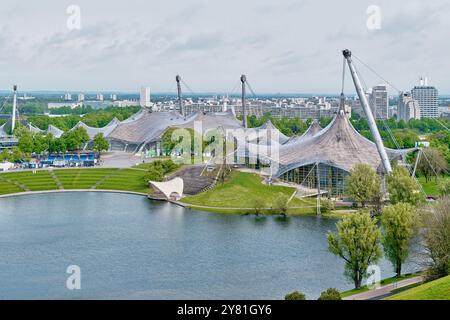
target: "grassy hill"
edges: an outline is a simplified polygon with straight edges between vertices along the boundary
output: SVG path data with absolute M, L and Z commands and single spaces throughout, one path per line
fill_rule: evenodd
M 450 275 L 421 285 L 401 292 L 397 294 L 387 298 L 387 300 L 450 300 Z
M 235 212 L 242 213 L 251 212 L 255 202 L 258 199 L 263 199 L 265 208 L 270 208 L 274 206 L 277 198 L 281 196 L 285 196 L 289 198 L 295 193 L 295 188 L 283 186 L 276 186 L 263 184 L 260 176 L 256 174 L 233 171 L 228 179 L 222 184 L 220 183 L 208 191 L 192 196 L 186 197 L 181 200 L 184 203 L 189 205 L 194 208 L 208 211 L 231 212 Z M 316 214 L 316 199 L 306 199 L 293 198 L 289 204 L 290 208 L 287 213 L 294 214 Z
M 22 192 L 52 190 L 63 189 L 67 190 L 74 189 L 99 189 L 120 190 L 144 193 L 148 193 L 149 189 L 143 178 L 147 171 L 140 169 L 120 169 L 110 168 L 106 169 L 98 168 L 85 168 L 83 169 L 71 169 L 39 170 L 34 173 L 31 171 L 9 172 L 0 174 L 0 195 Z

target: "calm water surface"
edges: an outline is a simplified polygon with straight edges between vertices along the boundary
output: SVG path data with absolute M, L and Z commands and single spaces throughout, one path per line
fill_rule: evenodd
M 335 287 L 341 290 L 353 287 L 343 276 L 343 262 L 327 251 L 326 231 L 335 229 L 335 220 L 305 217 L 287 219 L 208 213 L 189 210 L 167 203 L 154 202 L 131 194 L 93 193 L 57 193 L 14 197 L 0 199 L 0 298 L 19 299 L 51 298 L 198 299 L 280 299 L 287 293 L 297 289 L 307 294 L 307 298 L 315 298 L 326 288 Z M 81 290 L 67 290 L 66 285 L 68 265 L 78 265 L 81 269 Z M 391 266 L 385 261 L 381 261 L 382 277 L 392 276 Z M 404 271 L 413 269 L 410 264 Z

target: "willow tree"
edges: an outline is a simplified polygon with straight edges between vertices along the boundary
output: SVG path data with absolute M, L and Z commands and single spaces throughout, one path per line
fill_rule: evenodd
M 409 254 L 411 242 L 415 234 L 417 222 L 415 211 L 415 207 L 407 203 L 399 203 L 397 204 L 388 206 L 383 209 L 383 213 L 381 217 L 381 221 L 383 229 L 382 243 L 385 255 L 392 264 L 396 273 L 397 278 L 401 276 L 401 269 L 402 265 L 406 260 Z
M 381 233 L 377 225 L 377 220 L 370 217 L 369 213 L 363 211 L 349 215 L 336 224 L 337 229 L 337 233 L 328 232 L 327 236 L 329 249 L 332 253 L 342 258 L 345 262 L 345 266 L 344 275 L 349 279 L 354 282 L 355 288 L 360 288 L 363 278 L 367 276 L 367 270 L 370 265 L 377 262 L 381 258 L 382 254 L 380 243 Z

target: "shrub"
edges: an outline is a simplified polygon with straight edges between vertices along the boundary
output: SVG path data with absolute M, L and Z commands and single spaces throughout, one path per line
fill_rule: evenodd
M 332 200 L 328 199 L 324 198 L 326 199 L 321 199 L 321 211 L 324 213 L 330 212 L 330 211 L 334 210 L 334 202 Z
M 265 200 L 261 198 L 256 198 L 253 203 L 254 214 L 255 213 L 257 215 L 262 214 L 263 211 L 266 205 Z
M 334 288 L 328 288 L 326 291 L 322 292 L 318 300 L 342 300 L 341 296 L 338 290 Z
M 286 295 L 285 296 L 285 300 L 306 300 L 305 296 L 306 295 L 298 291 L 295 291 Z
M 447 179 L 439 183 L 438 187 L 439 193 L 442 196 L 446 196 L 450 195 L 450 179 Z

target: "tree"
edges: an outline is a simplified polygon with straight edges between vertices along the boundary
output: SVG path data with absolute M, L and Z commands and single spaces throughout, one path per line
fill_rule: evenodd
M 418 165 L 418 170 L 425 176 L 427 183 L 434 174 L 437 180 L 437 175 L 448 169 L 447 162 L 443 155 L 441 151 L 435 148 L 422 148 L 422 154 L 419 160 Z
M 344 275 L 354 282 L 355 288 L 360 288 L 362 280 L 367 274 L 367 269 L 369 265 L 376 262 L 381 258 L 382 252 L 380 246 L 381 233 L 377 226 L 377 220 L 370 217 L 369 213 L 361 212 L 347 216 L 336 224 L 337 229 L 337 233 L 328 232 L 327 236 L 330 253 L 331 252 L 345 260 L 345 268 Z
M 331 211 L 334 210 L 334 203 L 333 201 L 329 199 L 324 198 L 320 200 L 321 204 L 321 211 L 322 213 L 326 213 Z
M 254 199 L 253 203 L 254 213 L 257 215 L 261 214 L 263 211 L 266 205 L 265 200 L 263 198 L 259 198 L 259 197 L 255 199 Z
M 410 176 L 408 171 L 406 168 L 399 166 L 394 166 L 392 173 L 387 177 L 388 189 L 390 202 L 393 204 L 399 203 L 400 202 L 409 203 L 413 205 L 417 205 L 424 198 L 420 190 L 419 184 L 414 178 Z
M 289 206 L 288 205 L 289 198 L 284 194 L 280 194 L 276 199 L 273 208 L 274 212 L 282 215 L 286 215 L 287 211 Z
M 109 149 L 109 142 L 104 138 L 103 133 L 98 133 L 94 136 L 93 141 L 93 150 L 100 152 L 105 151 Z
M 286 295 L 285 296 L 285 300 L 306 300 L 305 296 L 306 295 L 298 291 L 295 291 Z
M 350 174 L 347 178 L 348 194 L 357 202 L 361 203 L 361 207 L 365 207 L 366 203 L 372 200 L 377 193 L 379 193 L 380 187 L 380 179 L 377 175 L 375 171 L 370 165 L 364 164 L 357 164 L 350 170 Z
M 21 134 L 19 138 L 18 146 L 21 151 L 25 153 L 29 153 L 29 154 L 33 152 L 34 145 L 33 138 L 32 134 L 28 131 L 26 131 Z
M 333 288 L 328 288 L 326 291 L 322 292 L 318 300 L 342 300 L 340 293 L 337 289 Z
M 408 256 L 411 242 L 416 230 L 416 221 L 415 208 L 411 205 L 407 203 L 396 203 L 398 204 L 388 206 L 383 209 L 383 213 L 381 217 L 381 221 L 383 229 L 382 244 L 384 249 L 385 255 L 394 267 L 397 277 L 401 277 L 401 268 Z
M 423 235 L 426 257 L 426 261 L 428 269 L 427 274 L 428 279 L 431 280 L 445 276 L 450 275 L 450 197 L 443 197 L 432 207 L 423 207 L 420 212 L 421 222 L 423 229 Z

